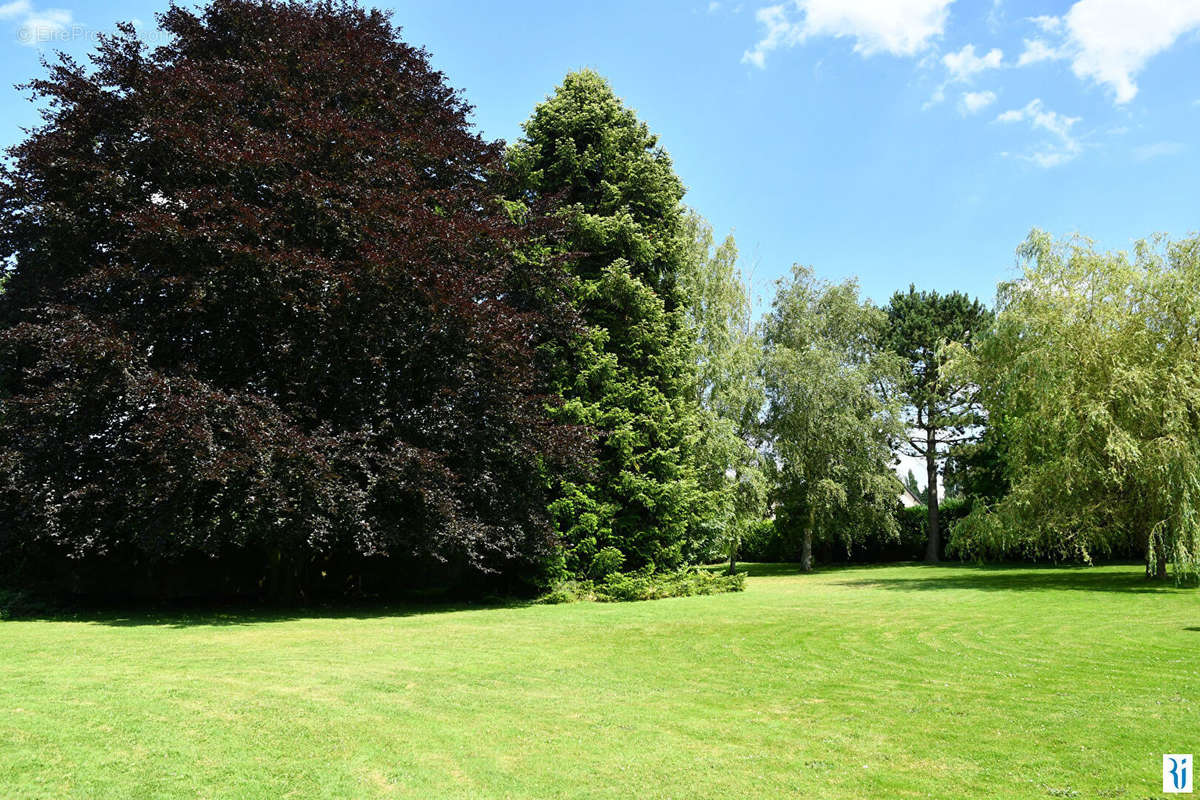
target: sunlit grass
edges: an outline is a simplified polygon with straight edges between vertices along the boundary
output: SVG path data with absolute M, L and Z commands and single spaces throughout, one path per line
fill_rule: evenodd
M 746 592 L 639 603 L 301 614 L 181 615 L 0 623 L 0 796 L 18 798 L 530 797 L 746 798 L 983 797 L 1143 797 L 1158 794 L 1162 752 L 1200 752 L 1200 593 L 1145 584 L 1138 566 L 1084 569 L 998 569 L 909 566 L 841 569 L 800 577 L 789 567 L 753 564 Z

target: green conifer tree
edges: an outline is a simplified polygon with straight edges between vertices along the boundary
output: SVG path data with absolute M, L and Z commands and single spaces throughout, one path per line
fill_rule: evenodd
M 555 246 L 576 279 L 575 299 L 589 332 L 564 362 L 560 390 L 566 402 L 560 414 L 597 432 L 599 457 L 591 481 L 565 481 L 550 509 L 565 543 L 566 568 L 579 575 L 590 572 L 595 554 L 612 547 L 624 555 L 624 567 L 673 567 L 707 554 L 705 519 L 712 516 L 713 497 L 700 484 L 696 462 L 702 420 L 695 394 L 694 336 L 686 318 L 681 276 L 694 249 L 683 203 L 684 187 L 656 136 L 616 97 L 606 79 L 591 71 L 570 73 L 550 98 L 538 105 L 524 127 L 524 137 L 510 148 L 508 161 L 516 179 L 513 198 L 531 204 L 550 200 L 558 205 L 567 229 Z

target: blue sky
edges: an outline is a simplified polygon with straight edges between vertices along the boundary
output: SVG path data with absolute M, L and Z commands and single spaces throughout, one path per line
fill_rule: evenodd
M 476 107 L 476 122 L 487 137 L 515 138 L 532 108 L 571 70 L 589 66 L 609 77 L 617 92 L 659 133 L 689 189 L 687 201 L 710 219 L 719 233 L 734 230 L 756 293 L 769 300 L 771 282 L 795 262 L 810 264 L 825 278 L 858 275 L 867 294 L 880 302 L 910 283 L 941 290 L 963 289 L 990 302 L 996 282 L 1012 274 L 1014 249 L 1033 225 L 1061 235 L 1080 231 L 1115 249 L 1158 230 L 1180 237 L 1200 227 L 1197 200 L 1200 177 L 1200 0 L 1080 0 L 1074 3 L 1007 0 L 789 0 L 778 4 L 740 0 L 514 2 L 399 0 L 388 4 L 408 41 L 426 46 L 438 66 Z M 150 35 L 163 2 L 89 3 L 0 0 L 0 82 L 7 87 L 39 74 L 38 55 L 57 48 L 81 57 L 119 19 L 136 19 Z M 37 117 L 23 92 L 0 89 L 0 144 L 12 144 Z

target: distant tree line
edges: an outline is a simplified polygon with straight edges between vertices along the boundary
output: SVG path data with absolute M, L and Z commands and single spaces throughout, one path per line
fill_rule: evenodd
M 1200 261 L 1197 240 L 1141 246 L 1132 260 L 1034 234 L 1023 248 L 1026 276 L 1002 287 L 996 314 L 960 293 L 899 292 L 882 308 L 861 297 L 856 282 L 827 283 L 801 265 L 780 281 L 764 320 L 755 324 L 733 237 L 717 242 L 707 221 L 683 203 L 685 189 L 660 141 L 596 72 L 573 72 L 535 109 L 514 144 L 486 142 L 471 130 L 467 105 L 383 14 L 351 3 L 215 0 L 198 12 L 173 7 L 159 17 L 169 43 L 149 50 L 129 24 L 102 39 L 89 69 L 64 57 L 28 87 L 44 105 L 44 123 L 12 150 L 0 182 L 0 510 L 0 561 L 6 582 L 87 594 L 267 596 L 285 600 L 449 591 L 541 592 L 567 581 L 659 572 L 769 550 L 811 569 L 815 560 L 921 536 L 924 557 L 1087 559 L 1139 551 L 1153 574 L 1195 572 L 1200 390 L 1197 344 Z M 927 503 L 918 533 L 899 511 L 898 451 L 925 461 Z M 959 497 L 947 546 L 938 501 L 940 479 Z

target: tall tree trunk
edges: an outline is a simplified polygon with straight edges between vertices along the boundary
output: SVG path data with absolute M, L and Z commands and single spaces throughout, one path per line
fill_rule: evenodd
M 941 538 L 939 524 L 938 483 L 936 440 L 936 435 L 933 429 L 927 429 L 926 444 L 926 457 L 927 479 L 926 497 L 928 512 L 928 534 L 925 561 L 929 563 L 937 563 L 940 559 Z
M 736 571 L 737 541 L 736 540 L 731 540 L 729 550 L 729 563 L 728 574 L 733 575 Z
M 809 507 L 807 524 L 804 530 L 802 543 L 801 564 L 801 571 L 807 573 L 812 571 L 812 550 L 813 530 L 815 522 L 815 510 Z

